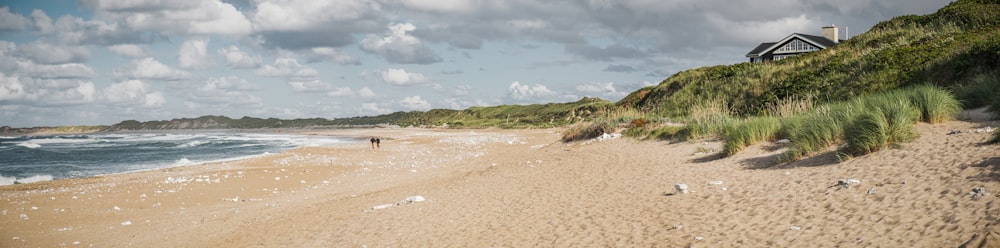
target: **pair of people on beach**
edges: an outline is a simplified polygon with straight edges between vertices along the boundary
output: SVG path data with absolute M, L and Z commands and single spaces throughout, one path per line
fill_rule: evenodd
M 380 138 L 375 137 L 373 136 L 370 140 L 372 147 L 373 148 L 371 149 L 380 148 Z

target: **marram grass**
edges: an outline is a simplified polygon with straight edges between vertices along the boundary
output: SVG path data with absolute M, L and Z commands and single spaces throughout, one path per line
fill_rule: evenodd
M 781 120 L 776 117 L 755 117 L 739 121 L 735 124 L 727 126 L 727 130 L 723 132 L 724 134 L 725 144 L 723 152 L 725 156 L 730 156 L 735 154 L 746 147 L 764 141 L 771 140 L 777 137 L 781 129 Z

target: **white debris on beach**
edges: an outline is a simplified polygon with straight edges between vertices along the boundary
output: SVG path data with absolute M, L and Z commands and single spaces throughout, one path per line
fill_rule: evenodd
M 403 200 L 395 204 L 383 204 L 372 207 L 371 210 L 379 210 L 406 204 L 411 204 L 417 202 L 421 202 L 426 201 L 426 197 L 425 199 L 422 195 L 414 195 L 416 196 L 411 196 L 407 197 Z

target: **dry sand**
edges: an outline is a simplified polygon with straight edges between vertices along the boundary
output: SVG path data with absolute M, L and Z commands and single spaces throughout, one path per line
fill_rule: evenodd
M 721 151 L 722 143 L 712 140 L 677 143 L 615 139 L 564 144 L 558 141 L 560 130 L 459 130 L 385 129 L 310 131 L 319 134 L 384 136 L 382 149 L 372 150 L 366 139 L 347 145 L 303 148 L 254 159 L 127 174 L 0 187 L 0 247 L 429 247 L 572 247 L 585 246 L 668 247 L 691 246 L 716 247 L 863 247 L 950 247 L 999 239 L 1000 207 L 995 193 L 1000 193 L 1000 146 L 982 145 L 991 134 L 970 132 L 948 135 L 951 130 L 973 130 L 991 123 L 955 121 L 936 125 L 918 124 L 921 138 L 903 146 L 837 164 L 831 152 L 788 164 L 773 164 L 784 148 L 775 142 L 753 146 L 732 157 L 722 158 L 709 151 Z M 691 193 L 670 195 L 678 183 L 688 184 Z M 835 185 L 838 179 L 858 179 L 849 189 Z M 991 195 L 974 198 L 969 192 L 983 186 Z M 405 198 L 421 195 L 426 201 L 407 203 Z

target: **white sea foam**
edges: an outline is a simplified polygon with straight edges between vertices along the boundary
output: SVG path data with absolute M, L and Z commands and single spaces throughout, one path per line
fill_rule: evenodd
M 22 142 L 17 144 L 17 146 L 19 146 L 29 148 L 36 149 L 41 147 L 41 145 L 36 143 L 30 142 Z
M 20 178 L 16 179 L 15 183 L 20 184 L 34 183 L 36 182 L 49 181 L 53 180 L 53 176 L 49 175 L 35 175 L 30 177 L 24 178 Z
M 190 142 L 178 145 L 177 147 L 180 148 L 196 147 L 205 144 L 210 143 L 210 141 L 198 140 L 194 140 L 196 141 L 190 141 Z
M 186 158 L 182 158 L 178 160 L 172 165 L 178 166 L 182 166 L 194 164 L 195 163 Z
M 16 182 L 16 178 L 14 177 L 5 177 L 1 175 L 0 176 L 0 186 L 3 186 L 12 185 Z

